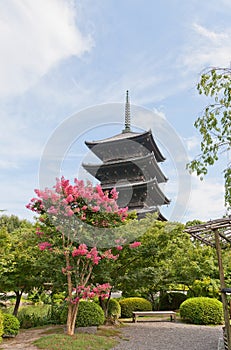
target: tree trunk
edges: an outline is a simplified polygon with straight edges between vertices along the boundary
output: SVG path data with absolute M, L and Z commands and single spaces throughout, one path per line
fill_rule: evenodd
M 70 335 L 74 335 L 75 331 L 75 325 L 78 309 L 79 301 L 77 301 L 74 305 L 72 302 L 72 293 L 73 287 L 71 277 L 71 272 L 67 270 L 67 274 L 68 292 L 68 311 L 66 329 L 67 327 L 67 334 Z M 69 253 L 68 251 L 65 256 L 66 262 L 66 267 L 70 266 Z
M 108 310 L 107 306 L 105 302 L 101 297 L 100 295 L 99 297 L 99 303 L 101 307 L 104 312 L 105 320 L 107 319 L 108 314 Z
M 68 307 L 68 312 L 66 328 L 67 328 L 67 334 L 70 335 L 74 335 L 75 331 L 75 325 L 78 311 L 79 301 L 75 304 L 71 304 L 73 303 L 69 302 Z
M 104 324 L 106 325 L 110 325 L 115 324 L 115 319 L 109 315 L 109 304 L 111 296 L 111 290 L 110 290 L 108 298 L 103 300 L 100 295 L 99 300 L 100 305 L 102 308 L 104 312 L 105 320 Z
M 17 316 L 18 311 L 20 304 L 21 298 L 23 291 L 23 290 L 19 291 L 15 291 L 16 297 L 16 301 L 15 306 L 13 311 L 13 315 L 16 316 Z

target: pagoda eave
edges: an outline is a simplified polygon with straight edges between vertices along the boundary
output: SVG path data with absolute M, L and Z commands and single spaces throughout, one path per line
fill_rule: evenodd
M 157 162 L 164 162 L 165 158 L 160 151 L 152 136 L 151 130 L 141 133 L 134 133 L 130 132 L 122 133 L 106 139 L 90 142 L 85 140 L 85 143 L 89 149 L 101 159 L 104 161 L 113 160 L 125 159 L 128 157 L 123 157 L 122 149 L 126 155 L 125 149 L 128 148 L 129 150 L 128 155 L 133 147 L 134 148 L 133 152 L 137 151 L 137 155 L 144 156 L 151 152 L 154 152 Z
M 139 205 L 144 204 L 150 207 L 155 206 L 162 205 L 166 205 L 170 204 L 170 200 L 164 195 L 157 182 L 155 179 L 148 181 L 144 181 L 131 183 L 127 182 L 125 183 L 118 183 L 115 187 L 114 184 L 108 185 L 102 185 L 102 189 L 105 191 L 111 191 L 114 186 L 119 194 L 119 201 L 122 206 L 126 204 L 129 199 L 129 206 L 133 207 Z
M 160 183 L 166 182 L 168 180 L 161 170 L 156 161 L 154 154 L 150 153 L 144 157 L 130 158 L 126 160 L 120 160 L 102 163 L 100 164 L 91 164 L 83 163 L 82 165 L 86 171 L 87 171 L 93 176 L 97 178 L 102 184 L 111 182 L 116 183 L 120 179 L 128 177 L 128 180 L 138 179 L 138 175 L 146 180 L 154 178 Z
M 138 220 L 145 218 L 147 214 L 156 214 L 157 216 L 157 220 L 163 221 L 167 221 L 167 220 L 163 214 L 160 211 L 158 207 L 152 207 L 148 208 L 140 208 L 134 209 L 131 211 L 135 211 L 137 215 Z

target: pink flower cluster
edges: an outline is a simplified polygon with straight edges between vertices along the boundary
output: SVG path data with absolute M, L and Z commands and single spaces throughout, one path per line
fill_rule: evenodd
M 73 251 L 72 250 L 72 255 L 73 257 L 78 256 L 83 256 L 87 255 L 88 251 L 88 249 L 86 245 L 87 244 L 80 244 L 78 248 L 75 247 Z
M 119 208 L 116 202 L 118 194 L 114 188 L 111 192 L 103 191 L 100 185 L 96 185 L 96 188 L 89 182 L 85 185 L 83 181 L 75 179 L 73 185 L 69 184 L 71 182 L 63 177 L 61 179 L 57 179 L 55 185 L 52 190 L 47 188 L 43 191 L 36 189 L 35 192 L 38 198 L 32 198 L 30 202 L 26 207 L 31 210 L 40 214 L 47 213 L 53 216 L 61 218 L 76 215 L 82 220 L 95 226 L 108 227 L 111 225 L 116 225 L 124 221 L 127 216 L 127 212 L 128 208 Z M 101 215 L 106 213 L 113 215 L 113 220 L 110 221 L 105 215 Z
M 111 249 L 104 251 L 101 255 L 98 251 L 96 247 L 94 247 L 89 250 L 86 244 L 80 244 L 77 249 L 75 246 L 72 252 L 72 254 L 73 257 L 84 257 L 91 260 L 93 264 L 94 265 L 98 265 L 98 264 L 100 260 L 105 258 L 109 260 L 115 260 L 117 259 L 119 255 L 113 255 Z
M 92 262 L 94 265 L 98 265 L 98 264 L 101 259 L 101 258 L 99 255 L 99 253 L 96 247 L 94 247 L 90 250 L 88 250 L 87 246 L 84 244 L 80 244 L 78 248 L 74 247 L 73 252 L 72 250 L 72 255 L 73 257 L 84 256 L 88 259 L 92 260 Z
M 38 244 L 39 249 L 42 251 L 48 249 L 48 250 L 52 250 L 52 244 L 51 244 L 48 242 L 42 242 Z
M 118 255 L 113 255 L 111 251 L 111 249 L 110 249 L 106 251 L 102 254 L 102 258 L 105 258 L 110 260 L 111 258 L 111 260 L 115 260 L 120 256 Z
M 42 232 L 40 227 L 36 227 L 36 234 L 39 236 L 41 236 L 45 233 Z
M 131 248 L 136 248 L 140 246 L 141 244 L 141 242 L 138 242 L 136 241 L 132 243 L 128 246 Z
M 124 245 L 126 244 L 126 240 L 122 238 L 115 240 L 116 247 L 115 248 L 119 251 L 121 251 L 122 250 Z M 139 247 L 141 244 L 141 242 L 136 241 L 134 242 L 130 244 L 129 243 L 129 248 L 131 248 L 131 249 Z
M 56 187 L 55 185 L 56 191 L 60 194 L 64 194 L 65 199 L 69 203 L 75 203 L 80 206 L 80 210 L 89 210 L 95 212 L 102 210 L 108 212 L 114 211 L 118 212 L 119 209 L 115 201 L 115 190 L 111 190 L 111 199 L 108 193 L 103 191 L 100 185 L 97 185 L 95 188 L 89 181 L 86 186 L 82 180 L 74 179 L 74 185 L 71 185 L 69 181 L 62 177 L 61 180 L 57 180 Z
M 93 288 L 93 292 L 94 292 L 103 299 L 108 298 L 109 296 L 110 291 L 112 287 L 109 283 L 103 283 L 105 284 L 97 285 L 97 286 Z
M 71 302 L 71 303 L 75 304 L 76 303 L 81 299 L 92 299 L 95 297 L 99 297 L 99 296 L 103 299 L 108 298 L 109 296 L 110 291 L 112 287 L 111 286 L 109 283 L 105 283 L 105 284 L 94 286 L 90 286 L 90 285 L 86 287 L 83 285 L 79 285 L 77 288 L 73 289 L 73 296 Z

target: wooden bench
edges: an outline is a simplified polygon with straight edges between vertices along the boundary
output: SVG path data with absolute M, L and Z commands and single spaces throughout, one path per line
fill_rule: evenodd
M 176 321 L 176 313 L 173 311 L 134 311 L 133 314 L 133 322 L 136 322 L 139 316 L 170 316 L 170 320 L 173 321 L 173 320 Z

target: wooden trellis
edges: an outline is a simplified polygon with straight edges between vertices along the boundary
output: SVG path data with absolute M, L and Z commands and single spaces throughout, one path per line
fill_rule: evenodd
M 225 331 L 227 339 L 227 349 L 231 350 L 231 336 L 230 319 L 230 315 L 226 292 L 231 293 L 231 288 L 227 288 L 225 282 L 223 265 L 222 260 L 222 248 L 224 248 L 231 244 L 231 216 L 215 220 L 211 220 L 203 224 L 200 224 L 186 228 L 185 231 L 191 235 L 194 238 L 200 241 L 205 244 L 216 248 L 219 270 L 220 283 L 221 295 L 224 313 L 225 325 Z

